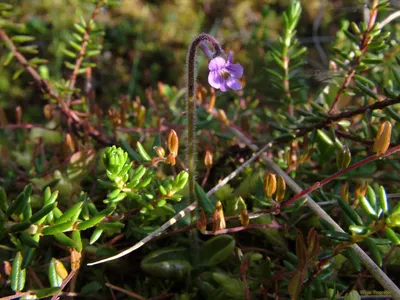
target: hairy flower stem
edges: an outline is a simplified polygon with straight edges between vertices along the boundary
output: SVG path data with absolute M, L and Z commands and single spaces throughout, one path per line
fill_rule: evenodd
M 187 58 L 187 86 L 186 101 L 187 105 L 186 109 L 187 117 L 187 158 L 186 156 L 189 179 L 189 199 L 191 203 L 196 201 L 195 189 L 196 153 L 196 101 L 195 97 L 196 93 L 196 59 L 197 49 L 200 45 L 202 50 L 204 47 L 204 42 L 209 42 L 214 47 L 215 51 L 214 56 L 221 55 L 223 51 L 217 40 L 208 34 L 202 33 L 193 40 L 189 48 Z M 209 52 L 205 51 L 205 53 L 208 57 Z
M 191 204 L 196 203 L 195 185 L 196 183 L 195 175 L 196 169 L 196 92 L 196 60 L 197 48 L 201 48 L 207 57 L 209 57 L 211 52 L 204 49 L 208 48 L 205 44 L 206 41 L 212 45 L 215 51 L 214 55 L 218 55 L 224 53 L 217 40 L 208 34 L 203 33 L 194 38 L 191 44 L 188 51 L 186 63 L 187 71 L 187 88 L 186 99 L 187 107 L 186 105 L 187 121 L 187 166 L 189 177 L 188 181 L 189 187 L 189 200 Z M 191 231 L 191 238 L 193 247 L 195 264 L 197 263 L 197 255 L 198 251 L 197 240 L 197 231 L 195 229 Z M 192 210 L 192 221 L 194 221 L 194 213 Z

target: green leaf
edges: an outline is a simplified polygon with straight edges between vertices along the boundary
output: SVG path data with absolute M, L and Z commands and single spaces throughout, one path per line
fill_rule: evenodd
M 84 202 L 82 201 L 75 204 L 66 211 L 61 217 L 57 219 L 55 223 L 56 225 L 59 224 L 72 221 L 73 222 L 75 222 L 78 218 L 81 212 L 82 208 Z
M 363 83 L 372 87 L 376 87 L 375 86 L 374 82 L 367 78 L 363 76 L 359 75 L 354 75 L 355 79 L 358 80 Z
M 40 225 L 41 224 L 45 221 L 47 215 L 53 211 L 57 206 L 58 202 L 54 202 L 45 206 L 35 213 L 33 214 L 29 220 L 32 224 Z
M 204 191 L 200 185 L 196 183 L 195 187 L 195 191 L 197 199 L 201 208 L 205 211 L 207 215 L 211 215 L 212 214 L 214 210 L 214 206 L 210 199 L 209 199 Z
M 13 8 L 14 7 L 10 4 L 6 3 L 0 3 L 0 11 L 12 10 Z
M 187 249 L 182 247 L 175 247 L 173 248 L 162 248 L 154 251 L 145 256 L 142 260 L 140 265 L 142 270 L 154 276 L 164 278 L 182 278 L 188 274 L 191 269 L 191 265 L 189 261 L 189 255 Z
M 58 233 L 54 233 L 53 235 L 57 242 L 64 246 L 74 248 L 74 250 L 77 246 L 75 242 L 65 234 L 62 232 L 56 232 Z
M 6 212 L 8 207 L 7 198 L 6 192 L 5 192 L 4 188 L 0 186 L 0 210 L 3 210 L 1 211 Z
M 91 57 L 99 55 L 101 52 L 101 50 L 90 50 L 92 51 L 87 51 L 85 55 L 87 57 Z
M 25 285 L 26 275 L 26 269 L 21 269 L 22 261 L 22 256 L 21 252 L 17 252 L 13 262 L 11 271 L 10 280 L 11 289 L 16 292 L 18 291 L 19 292 L 23 290 Z
M 32 248 L 38 248 L 39 244 L 39 234 L 36 234 L 33 236 L 30 234 L 26 232 L 22 232 L 20 235 L 20 239 L 23 244 Z
M 366 86 L 361 83 L 358 81 L 356 81 L 356 84 L 359 89 L 363 92 L 376 100 L 380 99 L 379 98 L 378 95 Z
M 31 46 L 26 46 L 18 47 L 18 50 L 23 53 L 34 54 L 38 54 L 39 52 L 37 48 L 39 46 L 35 45 L 29 45 Z
M 227 258 L 231 257 L 233 252 L 235 248 L 235 240 L 231 236 L 227 235 L 217 235 L 209 240 L 201 246 L 199 253 L 199 264 L 203 266 L 215 266 L 226 260 Z
M 90 220 L 84 221 L 78 224 L 77 227 L 78 230 L 85 230 L 96 225 L 100 222 L 105 218 L 105 215 L 99 215 L 101 214 L 93 216 Z
M 142 161 L 141 156 L 135 151 L 133 149 L 125 140 L 122 140 L 121 143 L 121 147 L 124 151 L 128 153 L 129 158 L 134 161 Z
M 29 198 L 26 198 L 24 194 L 24 192 L 21 192 L 13 202 L 11 202 L 11 203 L 7 210 L 6 215 L 9 216 L 10 216 L 15 213 L 16 215 L 20 215 L 22 212 L 24 208 L 27 203 Z
M 35 294 L 35 296 L 38 298 L 36 299 L 40 299 L 44 298 L 49 297 L 56 294 L 61 293 L 61 289 L 58 287 L 52 287 L 50 288 L 45 288 L 38 290 L 34 290 Z
M 70 39 L 69 43 L 75 50 L 80 51 L 82 50 L 82 46 L 75 42 L 71 40 Z
M 35 248 L 32 248 L 28 246 L 24 245 L 22 249 L 22 253 L 23 259 L 21 266 L 21 269 L 25 269 L 29 266 L 32 261 L 34 254 L 36 250 Z
M 323 231 L 324 234 L 328 237 L 332 239 L 338 240 L 341 241 L 351 242 L 352 240 L 351 236 L 348 234 L 343 232 L 333 231 Z
M 77 55 L 75 55 L 77 54 L 67 49 L 62 49 L 62 52 L 69 57 L 75 59 Z M 70 64 L 73 66 L 75 65 Z M 74 69 L 73 67 L 72 69 Z
M 138 143 L 136 144 L 138 152 L 141 158 L 145 161 L 149 161 L 153 160 L 151 158 L 144 148 L 140 142 L 136 142 Z
M 56 258 L 52 258 L 48 269 L 48 276 L 50 283 L 51 287 L 60 287 L 63 281 L 63 280 L 58 274 L 56 271 L 56 265 L 55 267 L 56 262 Z
M 95 229 L 90 239 L 90 245 L 94 244 L 100 237 L 103 232 L 103 229 L 97 229 L 99 228 Z
M 30 221 L 26 221 L 12 225 L 9 229 L 9 233 L 14 233 L 18 232 L 23 231 L 29 228 L 31 225 Z
M 60 233 L 69 229 L 72 227 L 75 221 L 73 219 L 72 221 L 68 221 L 60 224 L 50 226 L 43 228 L 42 233 L 42 234 L 47 235 L 53 235 L 57 233 Z
M 134 171 L 130 182 L 139 182 L 142 178 L 146 172 L 147 170 L 143 165 L 139 165 Z
M 245 293 L 243 282 L 241 281 L 237 278 L 232 278 L 229 276 L 223 273 L 217 272 L 219 273 L 216 272 L 212 273 L 212 279 L 217 282 L 219 286 L 223 289 L 224 293 L 224 297 L 220 297 L 219 299 L 244 299 Z
M 11 39 L 13 42 L 19 43 L 30 42 L 35 40 L 35 37 L 31 36 L 23 35 L 15 35 L 17 36 L 12 36 Z
M 370 238 L 366 238 L 364 241 L 366 244 L 370 252 L 373 259 L 377 264 L 377 265 L 381 267 L 383 262 L 381 253 L 380 252 L 376 244 Z
M 363 225 L 363 222 L 360 216 L 341 198 L 339 198 L 338 201 L 338 203 L 341 208 L 346 215 L 357 225 Z
M 365 234 L 370 231 L 369 230 L 368 227 L 355 225 L 350 225 L 349 228 L 349 230 L 353 233 L 360 235 L 364 235 Z
M 379 189 L 379 204 L 383 211 L 385 215 L 388 213 L 389 209 L 389 202 L 387 198 L 387 196 L 385 190 L 383 186 L 380 186 Z
M 357 272 L 361 272 L 361 263 L 357 256 L 355 252 L 352 248 L 348 248 L 343 252 L 343 256 L 344 255 L 349 259 L 351 263 L 354 267 Z
M 400 238 L 391 228 L 387 227 L 385 229 L 385 234 L 388 239 L 395 245 L 400 245 Z
M 367 199 L 367 198 L 361 195 L 360 195 L 358 199 L 359 201 L 361 206 L 368 215 L 370 217 L 374 220 L 378 220 L 378 215 L 374 208 L 373 208 L 371 204 Z
M 351 33 L 350 31 L 346 30 L 343 31 L 347 38 L 348 38 L 352 41 L 357 44 L 360 42 L 359 38 Z

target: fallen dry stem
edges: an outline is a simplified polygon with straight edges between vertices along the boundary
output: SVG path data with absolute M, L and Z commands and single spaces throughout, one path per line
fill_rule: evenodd
M 396 285 L 375 263 L 357 244 L 351 246 L 362 263 L 374 277 L 386 290 L 390 292 L 393 299 L 400 299 L 400 290 Z M 297 193 L 302 193 L 303 189 L 275 163 L 266 155 L 262 153 L 261 158 L 266 164 L 272 170 L 283 177 L 288 187 Z M 321 218 L 328 222 L 336 231 L 343 232 L 345 231 L 320 207 L 309 195 L 304 195 L 307 200 L 306 203 L 313 212 Z M 242 142 L 246 144 L 251 150 L 255 151 L 259 150 L 258 146 L 254 144 L 244 135 L 233 127 L 229 126 L 230 131 Z M 398 145 L 395 150 L 391 149 L 392 151 L 388 155 L 400 150 Z

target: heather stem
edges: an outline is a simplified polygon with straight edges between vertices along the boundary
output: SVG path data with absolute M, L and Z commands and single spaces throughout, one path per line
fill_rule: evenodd
M 205 42 L 209 42 L 214 47 L 215 51 L 214 56 L 224 53 L 217 40 L 208 34 L 202 33 L 193 40 L 189 48 L 187 58 L 187 88 L 186 101 L 187 105 L 186 109 L 187 117 L 187 158 L 187 167 L 189 175 L 189 198 L 191 203 L 196 201 L 195 189 L 196 153 L 196 101 L 195 97 L 196 93 L 196 59 L 197 49 L 200 45 L 204 52 Z M 205 54 L 208 56 L 210 52 L 205 51 Z

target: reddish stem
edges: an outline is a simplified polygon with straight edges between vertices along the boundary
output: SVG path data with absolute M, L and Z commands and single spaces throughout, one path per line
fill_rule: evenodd
M 360 161 L 355 163 L 344 169 L 340 170 L 321 181 L 314 184 L 310 187 L 297 194 L 283 204 L 286 207 L 292 204 L 297 200 L 303 197 L 316 189 L 321 187 L 336 178 L 368 163 L 387 156 L 396 152 L 400 151 L 400 144 L 386 151 L 385 153 L 372 155 Z

